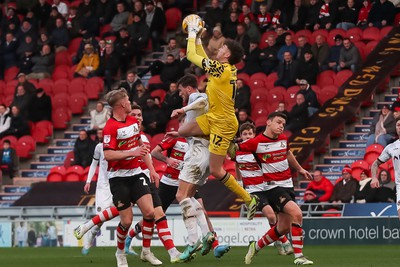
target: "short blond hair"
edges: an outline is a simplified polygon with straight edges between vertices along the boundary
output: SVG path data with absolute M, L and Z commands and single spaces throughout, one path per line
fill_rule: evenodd
M 118 89 L 116 89 L 109 92 L 104 97 L 108 104 L 112 107 L 114 107 L 117 102 L 122 99 L 128 96 L 126 89 L 122 88 Z

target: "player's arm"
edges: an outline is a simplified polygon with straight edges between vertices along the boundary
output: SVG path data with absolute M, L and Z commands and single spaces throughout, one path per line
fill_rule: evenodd
M 195 110 L 203 108 L 207 105 L 207 99 L 203 98 L 205 97 L 200 97 L 195 100 L 195 101 L 188 105 L 182 108 L 173 110 L 173 111 L 171 114 L 171 118 L 178 117 L 178 116 L 191 110 Z
M 288 162 L 290 167 L 294 168 L 296 170 L 306 178 L 306 179 L 311 180 L 313 179 L 311 174 L 303 168 L 302 167 L 298 162 L 293 154 L 290 150 L 288 150 L 287 157 Z
M 149 148 L 149 144 L 144 144 L 142 139 L 139 139 L 139 146 L 143 146 L 147 148 L 148 153 L 144 154 L 146 155 L 141 155 L 142 158 L 150 172 L 150 180 L 153 184 L 154 182 L 157 188 L 159 185 L 159 181 L 160 179 L 158 173 L 155 171 L 151 157 L 149 153 Z
M 235 172 L 236 176 L 235 177 L 238 183 L 243 187 L 243 181 L 240 170 L 239 170 L 237 162 L 235 165 Z
M 179 165 L 179 160 L 172 158 L 166 156 L 162 153 L 164 150 L 160 144 L 159 144 L 151 151 L 151 155 L 158 160 L 163 162 L 172 167 L 173 168 L 177 168 Z
M 87 178 L 86 183 L 84 187 L 84 191 L 88 194 L 90 189 L 90 184 L 92 179 L 94 175 L 99 162 L 99 160 L 95 158 L 93 158 L 93 159 L 90 166 Z
M 378 188 L 379 186 L 379 182 L 378 178 L 379 166 L 383 163 L 378 157 L 373 163 L 371 166 L 371 174 L 372 178 L 371 183 L 371 188 Z

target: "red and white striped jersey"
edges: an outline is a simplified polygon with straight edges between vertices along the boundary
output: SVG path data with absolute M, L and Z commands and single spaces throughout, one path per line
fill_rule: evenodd
M 260 167 L 253 154 L 253 153 L 249 152 L 237 151 L 235 159 L 236 165 L 242 177 L 243 184 L 245 188 L 249 193 L 261 191 L 264 191 L 264 187 L 263 185 L 266 181 L 264 177 Z
M 107 122 L 103 130 L 103 150 L 129 151 L 137 148 L 140 140 L 140 130 L 138 120 L 131 116 L 127 116 L 125 121 L 118 121 L 112 117 Z M 108 161 L 108 165 L 107 174 L 109 179 L 116 177 L 129 177 L 141 173 L 142 169 L 140 168 L 139 157 L 130 157 L 123 160 L 112 161 Z
M 168 185 L 174 186 L 178 186 L 179 182 L 178 179 L 179 175 L 183 162 L 185 154 L 189 147 L 187 143 L 185 138 L 165 138 L 158 144 L 162 149 L 167 151 L 167 156 L 180 161 L 179 168 L 172 168 L 171 166 L 167 166 L 166 170 L 161 178 L 161 182 Z
M 289 150 L 289 146 L 287 141 L 287 137 L 283 134 L 279 135 L 277 139 L 272 139 L 262 134 L 261 134 L 244 142 L 239 145 L 241 151 L 255 153 L 256 159 L 260 166 L 265 180 L 270 185 L 286 187 L 293 187 L 292 179 L 287 158 L 287 154 Z

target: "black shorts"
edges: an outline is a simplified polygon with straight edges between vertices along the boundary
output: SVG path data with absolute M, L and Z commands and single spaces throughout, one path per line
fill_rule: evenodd
M 285 205 L 290 201 L 295 201 L 295 193 L 293 188 L 277 187 L 270 190 L 265 191 L 264 194 L 267 198 L 268 203 L 269 203 L 275 212 L 282 212 Z
M 161 201 L 158 193 L 158 189 L 156 187 L 154 183 L 151 183 L 149 177 L 146 176 L 146 178 L 147 182 L 148 182 L 152 197 L 153 201 L 153 207 L 155 208 L 163 205 Z
M 131 203 L 136 203 L 136 201 L 146 194 L 150 194 L 150 190 L 148 182 L 148 179 L 146 175 L 142 173 L 136 175 L 128 177 L 116 177 L 109 180 L 111 192 L 113 196 L 113 202 L 116 208 L 120 211 L 131 207 Z
M 165 184 L 162 182 L 160 182 L 158 190 L 158 194 L 160 199 L 161 199 L 162 207 L 164 211 L 165 212 L 168 208 L 174 201 L 176 199 L 176 195 L 178 188 L 177 186 L 173 186 Z M 194 196 L 195 199 L 200 199 L 201 197 L 197 190 Z
M 257 208 L 258 211 L 262 211 L 262 210 L 265 206 L 270 205 L 268 199 L 268 191 L 261 191 L 257 192 L 254 192 L 250 194 L 255 195 L 259 198 L 259 202 Z

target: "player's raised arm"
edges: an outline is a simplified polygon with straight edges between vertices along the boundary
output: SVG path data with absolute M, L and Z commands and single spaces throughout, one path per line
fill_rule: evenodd
M 288 162 L 290 167 L 294 168 L 296 170 L 301 174 L 308 180 L 312 180 L 313 178 L 311 174 L 307 171 L 299 164 L 297 160 L 293 154 L 290 150 L 288 150 L 287 157 Z

